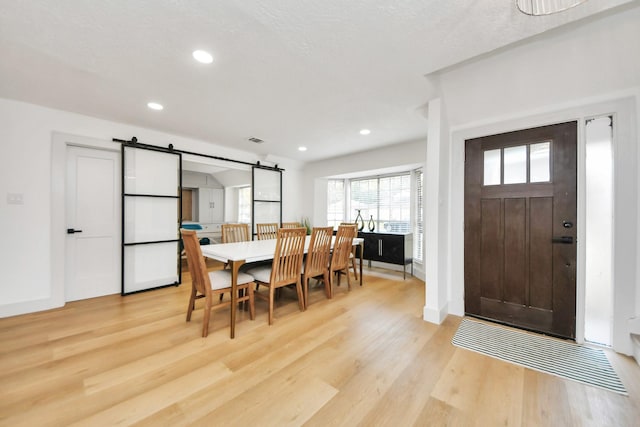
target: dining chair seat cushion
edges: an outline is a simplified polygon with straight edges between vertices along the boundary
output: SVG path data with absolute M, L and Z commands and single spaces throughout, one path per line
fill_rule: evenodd
M 209 272 L 212 290 L 216 290 L 231 287 L 231 282 L 232 278 L 230 270 L 217 270 Z M 237 284 L 240 285 L 247 283 L 253 282 L 254 278 L 250 274 L 239 272 Z
M 247 270 L 247 274 L 251 275 L 257 281 L 264 283 L 270 283 L 271 271 L 272 269 L 270 264 L 269 266 L 263 265 L 265 266 L 260 266 Z
M 196 223 L 182 223 L 181 226 L 181 228 L 189 230 L 203 230 L 203 228 L 200 224 Z

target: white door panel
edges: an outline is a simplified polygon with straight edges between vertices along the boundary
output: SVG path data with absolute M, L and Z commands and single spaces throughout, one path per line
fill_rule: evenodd
M 180 185 L 181 163 L 181 154 L 165 151 L 161 151 L 124 145 L 123 149 L 125 190 L 124 195 L 124 249 L 123 294 L 180 284 L 180 267 L 179 232 L 180 220 L 179 213 L 181 189 Z
M 120 178 L 119 153 L 102 150 L 68 146 L 67 153 L 66 201 L 67 228 L 82 231 L 67 235 L 66 247 L 65 300 L 70 301 L 95 297 L 120 292 Z

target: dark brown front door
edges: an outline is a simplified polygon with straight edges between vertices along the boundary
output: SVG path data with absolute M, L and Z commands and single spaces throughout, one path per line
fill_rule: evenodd
M 576 170 L 577 122 L 559 124 L 479 138 L 466 141 L 465 178 L 465 312 L 469 314 L 540 332 L 575 339 L 576 275 Z

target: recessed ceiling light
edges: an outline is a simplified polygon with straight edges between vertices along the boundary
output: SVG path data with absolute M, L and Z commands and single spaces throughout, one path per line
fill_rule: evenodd
M 359 133 L 362 135 L 368 135 L 372 132 L 368 129 L 361 129 Z
M 298 150 L 302 152 L 307 151 L 307 147 L 303 146 L 299 146 L 301 147 L 298 147 Z
M 155 102 L 150 102 L 146 105 L 151 109 L 156 110 L 163 110 L 164 106 L 160 104 Z
M 213 58 L 211 54 L 205 51 L 201 50 L 195 50 L 192 54 L 194 58 L 195 59 L 199 62 L 206 64 L 209 64 L 213 62 Z

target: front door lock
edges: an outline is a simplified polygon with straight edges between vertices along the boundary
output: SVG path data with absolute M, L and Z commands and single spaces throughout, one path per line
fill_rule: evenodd
M 561 236 L 559 237 L 553 237 L 552 239 L 552 243 L 568 244 L 572 244 L 573 242 L 573 237 L 571 236 Z

